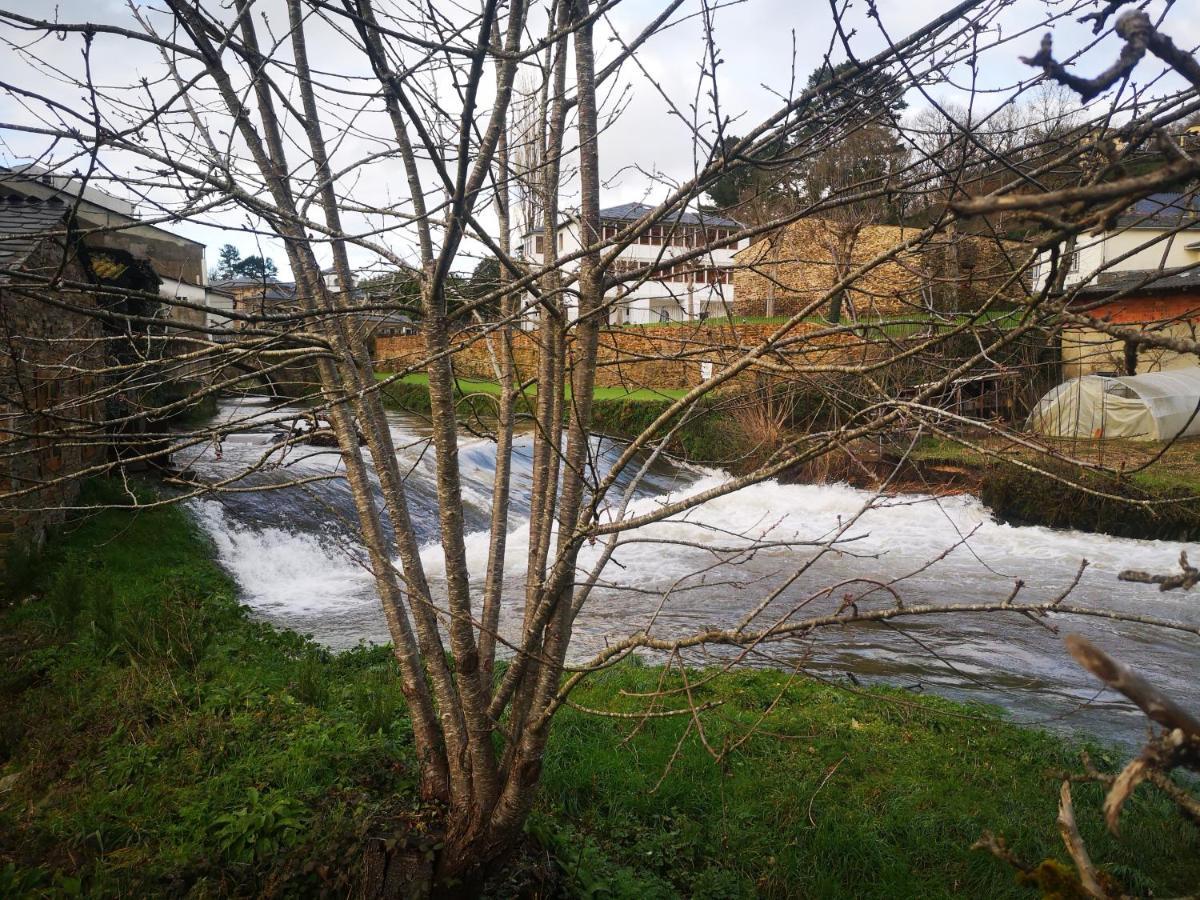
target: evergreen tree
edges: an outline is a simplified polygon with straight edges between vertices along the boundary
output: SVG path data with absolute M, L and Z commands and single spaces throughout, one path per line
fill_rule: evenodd
M 276 266 L 272 259 L 263 257 L 259 255 L 253 255 L 241 260 L 233 266 L 233 272 L 236 276 L 255 280 L 268 281 L 276 279 L 278 275 Z
M 223 280 L 235 277 L 240 260 L 240 253 L 236 246 L 228 243 L 222 246 L 218 252 L 217 264 L 211 275 L 214 279 Z

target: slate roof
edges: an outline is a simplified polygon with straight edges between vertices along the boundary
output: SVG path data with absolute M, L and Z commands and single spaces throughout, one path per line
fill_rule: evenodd
M 740 227 L 740 223 L 713 213 L 700 213 L 689 211 L 666 215 L 664 221 L 686 224 L 700 224 L 712 226 Z M 655 208 L 646 204 L 634 202 L 601 209 L 599 215 L 602 220 L 635 221 L 650 212 Z
M 1177 268 L 1158 270 L 1133 270 L 1116 273 L 1102 273 L 1098 279 L 1080 289 L 1075 296 L 1093 299 L 1127 291 L 1129 296 L 1134 296 L 1163 293 L 1200 292 L 1200 268 Z
M 246 277 L 236 277 L 213 282 L 210 286 L 224 292 L 231 292 L 236 289 L 243 288 L 251 288 L 256 289 L 253 299 L 263 299 L 269 301 L 295 300 L 296 291 L 295 282 L 271 281 Z
M 41 200 L 11 194 L 0 196 L 0 269 L 18 268 L 46 237 L 55 232 L 63 232 L 68 207 L 59 199 Z M 6 276 L 0 275 L 0 281 Z
M 1153 228 L 1174 228 L 1184 224 L 1190 219 L 1196 220 L 1188 227 L 1200 227 L 1200 194 L 1193 192 L 1182 193 L 1176 192 L 1162 192 L 1153 194 L 1135 202 L 1118 219 L 1118 227 Z

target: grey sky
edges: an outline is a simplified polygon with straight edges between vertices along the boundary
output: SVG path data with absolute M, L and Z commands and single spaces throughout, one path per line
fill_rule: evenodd
M 627 63 L 612 93 L 624 103 L 620 117 L 602 136 L 601 153 L 606 203 L 661 197 L 665 189 L 644 174 L 661 172 L 668 181 L 686 179 L 693 170 L 693 147 L 688 130 L 672 117 L 656 83 L 685 111 L 697 96 L 698 56 L 703 47 L 698 0 L 689 0 L 683 21 L 654 38 L 637 56 L 642 68 Z M 828 2 L 818 0 L 747 0 L 718 7 L 713 17 L 722 60 L 718 82 L 722 114 L 734 120 L 731 130 L 736 134 L 776 107 L 794 75 L 799 88 L 830 47 L 831 20 Z M 976 86 L 996 93 L 982 95 L 980 106 L 1000 102 L 1022 80 L 1031 80 L 1037 73 L 1019 63 L 1017 56 L 1034 52 L 1043 29 L 1021 34 L 1046 13 L 1044 3 L 1024 0 L 999 18 L 990 39 L 998 35 L 1013 41 L 986 54 L 976 75 Z M 886 46 L 881 27 L 896 40 L 945 10 L 945 0 L 878 0 L 879 25 L 866 17 L 864 0 L 855 0 L 847 17 L 856 56 L 867 57 Z M 92 64 L 100 84 L 135 86 L 142 76 L 157 80 L 162 74 L 162 63 L 155 50 L 133 41 L 107 37 L 96 40 Z M 236 213 L 212 217 L 211 224 L 185 223 L 179 229 L 209 245 L 210 265 L 220 243 L 235 243 L 245 255 L 262 249 L 281 263 L 284 255 L 273 241 L 234 230 L 244 220 Z M 124 2 L 117 0 L 63 0 L 57 4 L 60 20 L 81 21 L 92 18 L 138 28 Z M 407 194 L 398 164 L 378 165 L 356 182 L 348 179 L 339 188 L 371 197 L 373 203 Z M 0 53 L 0 79 L 39 90 L 78 106 L 77 92 L 65 92 L 15 53 Z M 46 66 L 76 73 L 81 69 L 82 36 L 45 40 L 34 50 Z M 636 34 L 662 7 L 652 0 L 626 0 L 609 20 L 626 39 Z M 362 68 L 343 42 L 331 39 L 314 46 L 313 67 L 336 72 L 353 72 Z M 5 162 L 25 161 L 46 146 L 44 138 L 3 129 L 0 152 Z M 1169 11 L 1164 28 L 1181 46 L 1192 47 L 1200 40 L 1200 21 L 1180 4 Z M 339 151 L 342 158 L 382 149 L 389 136 L 385 120 L 373 116 L 358 125 L 378 134 L 379 143 L 349 134 Z M 1056 53 L 1062 58 L 1091 40 L 1090 30 L 1068 19 L 1054 25 Z M 932 87 L 933 94 L 944 101 L 961 99 L 972 82 L 968 67 L 943 73 L 954 83 Z M 1119 46 L 1112 36 L 1083 58 L 1080 71 L 1095 71 L 1109 63 Z M 34 118 L 9 96 L 0 94 L 0 119 L 9 123 L 30 123 Z M 52 14 L 44 2 L 0 0 L 0 7 L 35 15 Z M 597 47 L 603 60 L 619 50 L 603 22 L 597 31 Z M 275 23 L 286 21 L 276 0 L 263 0 Z M 908 97 L 914 110 L 924 103 L 915 91 Z M 388 240 L 398 250 L 406 241 L 397 236 Z M 845 58 L 840 46 L 834 48 L 834 62 Z M 702 112 L 707 114 L 709 101 L 701 96 Z M 10 40 L 16 35 L 0 27 Z M 1158 68 L 1146 66 L 1145 76 Z M 118 170 L 123 160 L 111 160 Z

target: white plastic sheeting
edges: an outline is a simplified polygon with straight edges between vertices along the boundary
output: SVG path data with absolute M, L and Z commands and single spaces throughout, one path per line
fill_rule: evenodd
M 1200 435 L 1200 367 L 1138 375 L 1115 377 L 1088 375 L 1065 382 L 1052 390 L 1041 399 L 1029 417 L 1028 428 L 1049 436 L 1098 439 L 1119 438 L 1166 441 L 1183 436 Z

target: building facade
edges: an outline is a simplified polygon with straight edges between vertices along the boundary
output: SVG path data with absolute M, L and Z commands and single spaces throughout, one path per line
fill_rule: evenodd
M 34 165 L 0 170 L 0 192 L 42 200 L 57 198 L 75 209 L 75 226 L 89 248 L 122 251 L 148 262 L 160 278 L 159 292 L 165 301 L 165 316 L 183 333 L 194 328 L 225 327 L 229 320 L 222 314 L 233 309 L 234 297 L 227 292 L 213 289 L 208 280 L 205 245 L 169 229 L 141 220 L 134 204 L 112 196 L 92 186 L 86 186 L 76 177 L 53 174 Z
M 614 283 L 605 293 L 610 306 L 608 324 L 652 324 L 703 320 L 732 313 L 734 306 L 734 255 L 738 247 L 732 241 L 741 226 L 733 220 L 713 214 L 689 211 L 675 214 L 647 229 L 622 250 L 607 274 Z M 557 230 L 557 245 L 547 254 L 543 229 L 530 229 L 522 238 L 523 257 L 537 267 L 581 251 L 585 246 L 578 216 L 567 215 Z M 607 244 L 618 240 L 625 229 L 654 210 L 642 203 L 630 203 L 600 210 L 601 234 L 597 237 Z M 685 253 L 723 241 L 729 243 L 685 262 L 671 262 Z M 568 293 L 563 299 L 571 316 L 576 308 L 575 295 Z M 578 272 L 578 261 L 568 261 L 560 266 L 563 272 Z
M 47 280 L 57 275 L 78 285 L 95 280 L 69 226 L 67 205 L 56 199 L 45 200 L 0 194 L 0 370 L 0 549 L 15 540 L 26 546 L 40 545 L 48 528 L 62 522 L 79 489 L 78 474 L 108 457 L 104 431 L 105 408 L 102 374 L 106 361 L 104 330 L 100 319 L 86 312 L 98 303 L 93 293 L 76 289 L 68 293 L 47 288 Z
M 1176 268 L 1200 263 L 1200 194 L 1190 193 L 1157 193 L 1138 201 L 1118 218 L 1113 228 L 1095 235 L 1080 235 L 1073 253 L 1066 263 L 1067 269 L 1063 283 L 1066 288 L 1099 279 L 1102 275 Z M 1051 259 L 1048 253 L 1038 258 L 1034 282 L 1042 286 L 1051 275 Z

